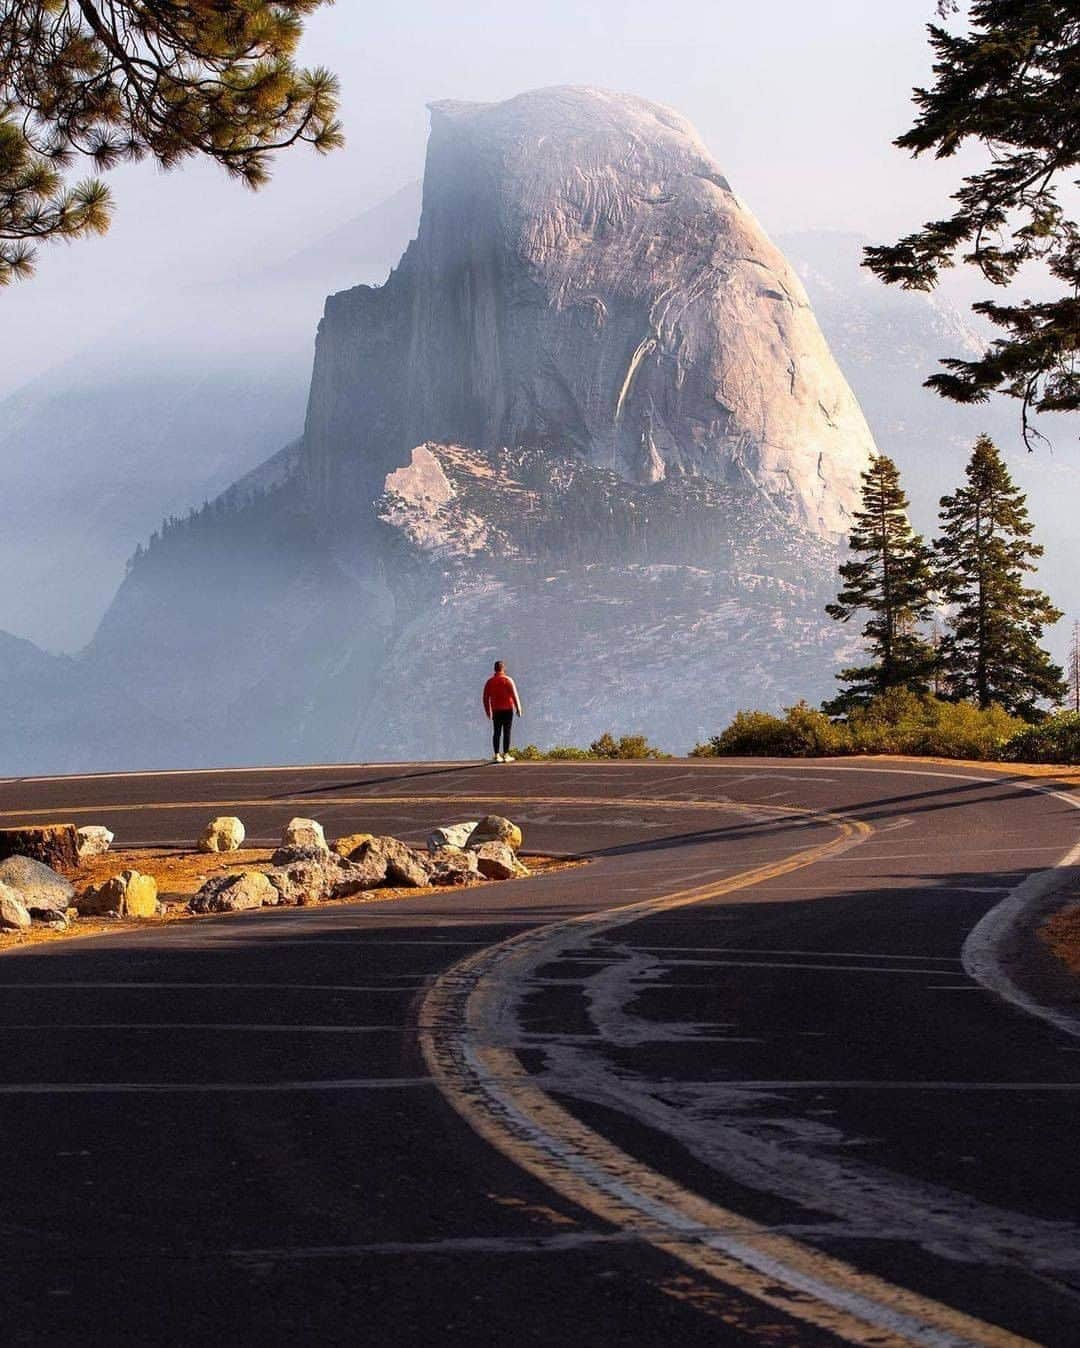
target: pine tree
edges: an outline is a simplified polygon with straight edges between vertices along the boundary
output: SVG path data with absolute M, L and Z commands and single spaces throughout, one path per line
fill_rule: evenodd
M 1043 266 L 1058 292 L 1022 300 L 1014 290 L 972 306 L 1001 331 L 978 359 L 946 358 L 944 370 L 925 381 L 945 397 L 965 403 L 983 402 L 994 389 L 1021 399 L 1025 439 L 1029 437 L 1028 410 L 1056 411 L 1080 409 L 1080 222 L 1072 208 L 1080 145 L 1080 7 L 1075 0 L 971 0 L 957 33 L 932 24 L 933 84 L 914 91 L 917 116 L 914 125 L 895 142 L 900 148 L 946 160 L 963 152 L 967 171 L 953 192 L 950 212 L 892 244 L 866 249 L 866 265 L 884 282 L 929 291 L 955 262 L 974 267 L 993 287 L 1023 286 L 1032 269 Z M 938 7 L 943 16 L 959 7 L 946 0 Z
M 921 537 L 913 531 L 907 515 L 908 504 L 895 463 L 885 455 L 876 455 L 863 475 L 862 502 L 849 537 L 850 550 L 860 555 L 838 568 L 844 585 L 835 603 L 826 606 L 829 616 L 845 622 L 862 610 L 870 614 L 862 633 L 871 661 L 868 665 L 843 669 L 836 677 L 849 686 L 825 707 L 832 714 L 843 714 L 889 688 L 904 686 L 924 693 L 935 663 L 932 647 L 918 634 L 918 624 L 928 619 L 932 608 L 932 555 Z
M 978 438 L 966 470 L 966 485 L 941 500 L 942 537 L 934 542 L 939 562 L 939 586 L 944 599 L 954 607 L 942 648 L 942 659 L 951 697 L 974 700 L 983 708 L 996 704 L 1011 712 L 1034 720 L 1040 698 L 1058 702 L 1065 692 L 1062 673 L 1039 643 L 1045 626 L 1063 616 L 1042 591 L 1024 585 L 1025 574 L 1033 571 L 1044 548 L 1029 541 L 1033 532 L 1024 495 L 1015 485 L 994 443 L 985 435 Z
M 62 171 L 84 156 L 100 171 L 150 155 L 166 170 L 195 155 L 211 159 L 253 188 L 266 182 L 274 153 L 302 141 L 326 152 L 343 141 L 336 113 L 338 85 L 325 69 L 303 70 L 294 62 L 305 19 L 333 0 L 186 0 L 184 4 L 145 0 L 6 0 L 0 7 L 0 286 L 32 273 L 35 243 L 107 230 L 112 206 L 109 190 L 95 178 L 69 186 Z

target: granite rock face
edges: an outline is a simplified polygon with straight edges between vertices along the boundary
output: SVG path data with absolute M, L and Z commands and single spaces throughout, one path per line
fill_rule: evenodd
M 347 498 L 371 497 L 414 446 L 431 439 L 491 452 L 503 446 L 555 447 L 637 483 L 683 474 L 753 487 L 794 524 L 833 539 L 846 530 L 873 437 L 816 324 L 802 285 L 683 117 L 645 100 L 595 89 L 566 87 L 536 91 L 496 104 L 434 103 L 419 234 L 384 287 L 357 287 L 330 298 L 319 333 L 301 471 L 314 499 L 333 510 L 347 481 Z

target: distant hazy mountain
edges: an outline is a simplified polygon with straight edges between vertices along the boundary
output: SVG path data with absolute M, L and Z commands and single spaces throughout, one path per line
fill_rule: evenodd
M 416 227 L 420 187 L 414 184 L 284 262 L 224 286 L 197 288 L 167 310 L 149 303 L 139 320 L 0 402 L 0 626 L 52 650 L 75 651 L 88 642 L 124 575 L 125 562 L 166 516 L 203 504 L 301 432 L 312 360 L 314 326 L 326 292 L 365 280 L 382 281 Z
M 1080 615 L 1080 541 L 1076 526 L 1077 503 L 1080 499 L 1080 452 L 1077 445 L 1078 418 L 1046 417 L 1036 423 L 1053 443 L 1028 452 L 1021 441 L 1019 405 L 1012 399 L 996 398 L 981 406 L 960 406 L 921 386 L 945 355 L 963 357 L 983 350 L 983 334 L 973 328 L 967 316 L 937 296 L 885 287 L 860 265 L 865 237 L 850 233 L 806 232 L 783 236 L 778 241 L 803 281 L 823 330 L 868 419 L 879 447 L 896 459 L 903 472 L 917 526 L 931 536 L 935 530 L 939 497 L 959 485 L 973 441 L 985 430 L 1007 455 L 1011 472 L 1027 493 L 1038 540 L 1047 548 L 1039 578 L 1067 617 L 1051 638 L 1056 651 L 1063 654 L 1071 618 Z

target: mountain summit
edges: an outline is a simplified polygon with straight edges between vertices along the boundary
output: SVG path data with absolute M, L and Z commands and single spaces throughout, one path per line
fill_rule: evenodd
M 384 286 L 360 286 L 329 297 L 319 329 L 304 436 L 202 511 L 170 525 L 137 555 L 90 648 L 50 678 L 0 674 L 0 709 L 8 726 L 35 725 L 34 746 L 0 728 L 0 750 L 11 771 L 477 755 L 485 745 L 477 691 L 496 656 L 519 676 L 535 741 L 588 742 L 607 727 L 684 750 L 742 706 L 782 704 L 828 690 L 843 638 L 821 612 L 833 589 L 837 552 L 873 442 L 856 401 L 831 357 L 800 283 L 680 115 L 639 99 L 590 89 L 557 87 L 491 105 L 435 103 L 418 233 Z
M 797 276 L 729 185 L 688 122 L 673 110 L 629 96 L 587 88 L 562 87 L 527 93 L 499 104 L 433 103 L 420 230 L 385 287 L 362 286 L 330 298 L 319 333 L 305 444 L 306 478 L 320 501 L 340 501 L 343 480 L 366 496 L 420 443 L 447 440 L 489 452 L 503 446 L 551 447 L 640 484 L 682 474 L 758 489 L 793 523 L 833 539 L 846 529 L 872 438 L 854 397 L 833 361 Z

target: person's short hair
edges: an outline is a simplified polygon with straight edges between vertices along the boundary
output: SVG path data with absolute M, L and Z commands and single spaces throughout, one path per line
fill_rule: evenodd
M 500 660 L 496 660 L 494 664 L 494 669 L 495 673 L 501 673 L 504 668 L 504 663 Z

